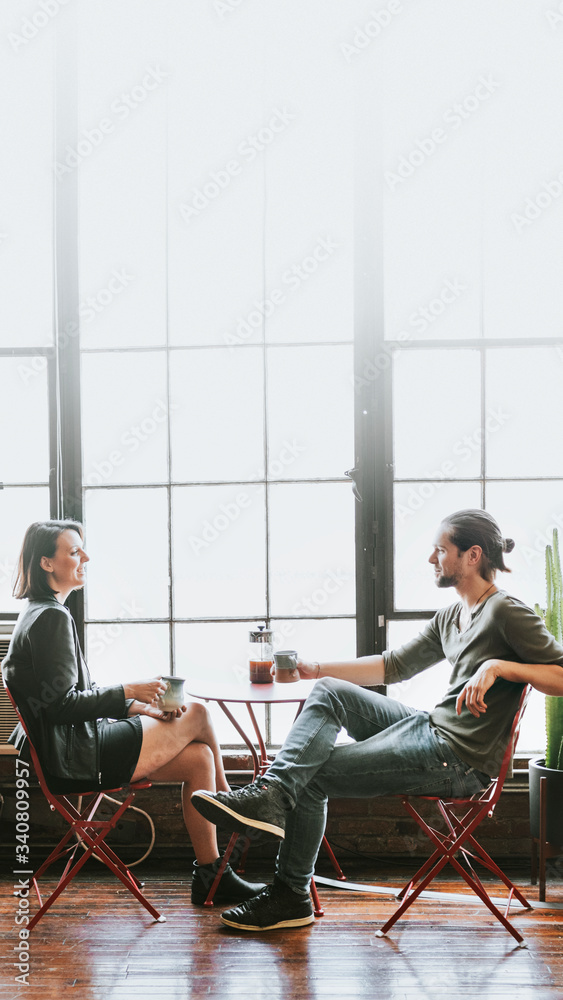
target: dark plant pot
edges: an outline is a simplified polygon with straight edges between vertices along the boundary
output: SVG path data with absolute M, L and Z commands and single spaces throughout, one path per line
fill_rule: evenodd
M 532 838 L 540 839 L 540 778 L 546 777 L 547 803 L 546 840 L 550 844 L 558 847 L 563 845 L 563 770 L 552 769 L 545 766 L 545 758 L 539 758 L 530 759 L 529 767 L 530 830 Z

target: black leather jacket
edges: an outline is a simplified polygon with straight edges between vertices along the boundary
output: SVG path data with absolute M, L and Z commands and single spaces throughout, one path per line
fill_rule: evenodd
M 58 779 L 83 782 L 86 788 L 99 787 L 101 782 L 100 765 L 100 725 L 103 718 L 125 718 L 132 701 L 125 699 L 122 685 L 100 688 L 92 682 L 80 647 L 75 624 L 69 610 L 53 597 L 30 601 L 19 616 L 2 669 L 5 681 L 23 717 L 42 765 L 48 774 Z M 26 758 L 26 737 L 19 723 L 9 740 Z

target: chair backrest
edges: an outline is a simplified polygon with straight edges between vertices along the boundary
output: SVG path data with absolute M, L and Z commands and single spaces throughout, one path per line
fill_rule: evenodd
M 511 766 L 513 757 L 517 744 L 524 712 L 526 707 L 533 687 L 529 683 L 523 689 L 515 715 L 512 724 L 506 748 L 501 765 L 498 776 L 495 781 L 489 801 L 491 812 L 499 799 L 506 777 Z
M 56 796 L 50 791 L 41 767 L 40 761 L 23 717 L 4 679 L 4 685 L 17 717 L 22 727 L 27 738 L 33 765 L 35 771 L 41 788 L 44 794 L 50 803 L 56 805 Z

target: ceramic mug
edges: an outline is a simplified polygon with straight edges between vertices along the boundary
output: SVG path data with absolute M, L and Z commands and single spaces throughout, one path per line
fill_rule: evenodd
M 176 676 L 162 676 L 161 680 L 166 683 L 166 690 L 163 695 L 159 696 L 157 703 L 159 709 L 166 712 L 173 711 L 184 704 L 184 693 L 183 688 L 185 681 L 184 679 Z
M 301 678 L 296 667 L 298 658 L 297 650 L 283 650 L 278 652 L 274 653 L 275 669 L 275 682 L 284 683 L 297 681 Z

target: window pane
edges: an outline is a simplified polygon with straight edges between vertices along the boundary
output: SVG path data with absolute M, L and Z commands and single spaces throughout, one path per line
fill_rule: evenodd
M 169 30 L 167 62 L 173 69 L 173 80 L 169 88 L 168 158 L 169 162 L 170 336 L 173 345 L 198 345 L 260 342 L 262 334 L 261 316 L 252 315 L 264 298 L 264 174 L 266 158 L 274 152 L 276 141 L 284 140 L 283 134 L 266 147 L 256 144 L 255 136 L 269 121 L 275 108 L 264 101 L 264 64 L 261 11 L 246 10 L 248 17 L 229 19 L 222 26 L 220 13 L 199 5 L 173 3 L 173 30 Z
M 425 711 L 431 710 L 442 698 L 447 688 L 452 668 L 448 661 L 443 661 L 402 682 L 388 686 L 388 695 L 411 707 Z M 388 649 L 396 649 L 408 641 L 417 636 L 426 623 L 419 621 L 389 621 L 388 626 Z M 448 604 L 455 602 L 457 595 L 454 590 L 450 588 Z
M 346 63 L 336 42 L 348 37 L 354 15 L 346 3 L 300 4 L 294 2 L 279 8 L 269 6 L 264 41 L 264 88 L 274 107 L 282 92 L 285 106 L 293 117 L 266 154 L 267 228 L 265 232 L 265 282 L 269 295 L 277 291 L 282 299 L 266 320 L 267 342 L 351 341 L 353 334 L 353 192 L 355 137 L 354 105 L 357 82 L 354 72 L 346 72 Z M 319 39 L 319 13 L 322 18 L 323 44 L 309 43 L 305 39 Z
M 120 4 L 77 5 L 79 50 L 78 148 L 87 151 L 80 169 L 79 200 L 79 271 L 82 345 L 86 347 L 154 346 L 166 342 L 166 131 L 166 103 L 171 75 L 165 49 L 167 20 L 154 5 L 126 0 Z
M 413 483 L 395 485 L 395 550 L 394 563 L 395 585 L 395 608 L 400 609 L 436 609 L 452 603 L 452 590 L 435 588 L 432 568 L 428 562 L 437 529 L 445 516 L 459 509 L 480 507 L 480 485 L 468 483 Z
M 336 660 L 348 660 L 356 657 L 356 630 L 355 621 L 350 619 L 337 619 L 320 621 L 304 619 L 299 621 L 272 621 L 271 626 L 274 631 L 274 649 L 296 649 L 302 659 L 328 662 Z M 273 745 L 281 745 L 290 730 L 296 711 L 296 705 L 279 704 L 271 707 L 271 737 Z
M 354 500 L 351 488 L 346 484 L 288 485 L 270 486 L 269 505 L 271 607 L 274 615 L 326 615 L 355 612 L 354 529 Z
M 516 8 L 505 5 L 492 5 L 487 12 L 487 26 L 496 20 L 495 76 L 502 83 L 490 103 L 488 146 L 488 158 L 492 168 L 483 173 L 484 323 L 485 335 L 491 337 L 561 336 L 563 246 L 561 239 L 561 165 L 563 149 L 559 130 L 552 127 L 559 110 L 559 98 L 563 85 L 563 66 L 557 46 L 552 44 L 554 25 L 549 26 L 547 9 L 540 18 L 534 5 L 518 4 L 517 17 L 505 18 L 509 11 L 516 13 Z M 527 74 L 521 72 L 526 59 Z
M 15 483 L 48 482 L 50 465 L 47 372 L 47 363 L 44 357 L 0 358 L 0 374 L 2 389 L 0 396 L 0 426 L 3 431 L 0 442 L 0 482 Z
M 173 566 L 175 616 L 188 618 L 243 617 L 262 617 L 265 613 L 265 516 L 263 487 L 212 486 L 208 487 L 178 487 L 173 490 Z
M 395 354 L 394 369 L 394 461 L 396 477 L 447 479 L 479 476 L 481 460 L 480 359 L 478 351 L 403 351 Z
M 175 481 L 249 480 L 263 478 L 263 368 L 262 351 L 258 348 L 241 350 L 225 349 L 171 351 L 171 420 L 172 476 Z
M 242 622 L 238 623 L 214 623 L 188 624 L 180 623 L 175 626 L 175 673 L 189 680 L 185 687 L 186 693 L 190 690 L 190 679 L 194 682 L 198 691 L 205 689 L 205 678 L 209 677 L 213 682 L 210 691 L 215 692 L 217 674 L 246 684 L 249 672 L 248 661 L 248 633 L 254 623 Z M 219 740 L 228 745 L 240 745 L 242 741 L 236 730 L 217 704 L 211 700 L 208 704 Z M 231 702 L 228 707 L 247 734 L 254 734 L 246 707 Z M 265 709 L 255 705 L 254 710 L 259 724 L 264 733 Z
M 167 449 L 166 358 L 164 352 L 152 353 L 125 353 L 84 355 L 82 361 L 82 415 L 84 484 L 94 486 L 107 484 L 163 482 L 167 480 Z
M 101 686 L 118 684 L 147 679 L 160 675 L 171 674 L 169 650 L 169 627 L 165 624 L 124 624 L 120 622 L 105 624 L 94 624 L 86 625 L 86 656 L 93 681 Z
M 491 429 L 487 444 L 487 471 L 489 476 L 563 476 L 563 449 L 559 446 L 563 428 L 563 394 L 561 390 L 563 374 L 563 348 L 538 348 L 496 349 L 487 352 L 487 390 Z
M 480 336 L 481 189 L 480 164 L 483 154 L 486 120 L 492 99 L 479 102 L 474 96 L 482 66 L 490 67 L 487 37 L 479 16 L 470 15 L 468 5 L 432 5 L 430 10 L 415 6 L 390 26 L 390 34 L 378 48 L 378 63 L 383 79 L 374 81 L 386 95 L 381 103 L 383 147 L 385 324 L 387 337 L 405 336 L 407 340 Z M 462 108 L 462 118 L 453 108 L 466 100 L 473 114 Z M 459 30 L 460 16 L 463 20 L 463 31 Z
M 168 560 L 167 493 L 165 489 L 146 488 L 142 489 L 86 491 L 85 514 L 86 548 L 91 560 L 88 564 L 86 598 L 89 618 L 159 618 L 168 616 Z
M 268 353 L 269 475 L 274 479 L 285 479 L 339 477 L 354 464 L 353 359 L 351 347 L 323 347 L 271 348 Z
M 49 492 L 47 488 L 7 489 L 0 490 L 0 523 L 3 527 L 0 537 L 0 612 L 5 613 L 19 613 L 22 609 L 22 602 L 11 597 L 17 563 L 25 532 L 32 522 L 40 520 L 48 520 L 50 516 Z
M 0 347 L 47 346 L 53 341 L 53 194 L 55 182 L 53 171 L 53 135 L 54 31 L 39 29 L 40 39 L 23 38 L 24 14 L 47 17 L 40 8 L 24 9 L 18 0 L 6 0 L 2 5 L 2 19 L 4 30 L 4 54 L 0 64 L 0 87 L 4 98 L 0 112 L 0 130 L 3 152 L 0 162 L 0 187 L 3 193 L 0 226 Z
M 516 544 L 513 552 L 505 556 L 506 565 L 511 569 L 511 574 L 498 574 L 497 584 L 532 607 L 537 603 L 544 607 L 546 598 L 545 569 L 545 546 L 551 544 L 553 527 L 558 527 L 560 538 L 563 538 L 563 482 L 548 482 L 489 483 L 487 487 L 487 508 L 499 523 L 503 536 L 513 538 Z

